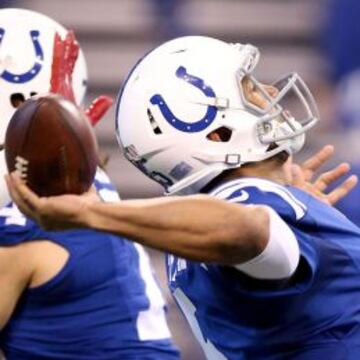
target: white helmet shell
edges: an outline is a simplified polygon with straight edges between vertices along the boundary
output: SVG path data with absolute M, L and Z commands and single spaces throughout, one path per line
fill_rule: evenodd
M 0 116 L 1 120 L 0 133 L 0 144 L 3 144 L 8 123 L 15 110 L 11 100 L 14 95 L 19 95 L 26 99 L 35 94 L 48 92 L 50 88 L 51 71 L 55 33 L 59 33 L 62 38 L 68 32 L 63 26 L 43 14 L 24 9 L 6 8 L 8 9 L 0 9 Z M 73 85 L 76 102 L 80 105 L 86 92 L 87 80 L 87 68 L 83 54 L 81 50 L 73 74 Z M 6 167 L 4 161 L 4 154 L 0 154 L 0 206 L 9 198 L 3 178 L 4 171 Z
M 33 11 L 22 9 L 0 9 L 0 111 L 2 124 L 0 128 L 0 144 L 4 139 L 6 125 L 15 110 L 11 102 L 11 94 L 23 94 L 26 99 L 35 93 L 43 93 L 48 92 L 50 88 L 51 70 L 55 32 L 59 33 L 61 37 L 65 36 L 67 31 L 64 27 L 50 18 L 44 15 Z M 81 51 L 74 70 L 73 82 L 75 97 L 78 104 L 82 102 L 86 91 L 87 69 L 84 56 Z
M 169 41 L 146 55 L 133 69 L 119 95 L 116 114 L 116 128 L 118 140 L 124 149 L 125 157 L 149 177 L 163 185 L 167 193 L 195 193 L 224 170 L 239 167 L 244 163 L 263 160 L 283 151 L 291 153 L 300 150 L 304 142 L 304 133 L 315 124 L 318 119 L 316 105 L 306 85 L 297 74 L 290 74 L 275 84 L 279 87 L 278 95 L 272 99 L 252 74 L 259 60 L 260 54 L 257 48 L 251 45 L 231 44 L 212 38 L 199 36 L 190 36 Z M 242 80 L 246 75 L 264 94 L 269 104 L 266 109 L 257 108 L 246 100 L 242 87 Z M 290 91 L 294 91 L 305 111 L 305 118 L 294 118 L 287 109 L 281 107 L 281 102 Z M 208 135 L 218 129 L 226 129 L 230 136 L 224 141 L 213 141 Z M 269 144 L 277 144 L 275 149 L 269 150 Z

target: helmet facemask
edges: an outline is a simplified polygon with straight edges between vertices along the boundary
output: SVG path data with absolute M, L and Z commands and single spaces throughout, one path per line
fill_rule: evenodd
M 237 74 L 240 92 L 245 109 L 253 114 L 258 118 L 257 123 L 257 134 L 260 142 L 267 145 L 276 144 L 278 147 L 274 150 L 278 152 L 285 150 L 292 154 L 298 152 L 304 144 L 305 140 L 305 133 L 314 126 L 318 121 L 319 117 L 315 101 L 310 91 L 300 76 L 295 73 L 291 73 L 285 76 L 271 84 L 270 88 L 275 89 L 276 93 L 270 94 L 269 87 L 261 83 L 251 74 L 245 74 L 241 71 Z M 244 81 L 250 81 L 255 91 L 262 95 L 265 106 L 258 106 L 248 98 L 244 86 Z

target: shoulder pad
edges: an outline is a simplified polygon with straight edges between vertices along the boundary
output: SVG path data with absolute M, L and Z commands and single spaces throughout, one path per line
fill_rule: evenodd
M 255 178 L 246 178 L 244 179 L 235 180 L 222 185 L 210 193 L 212 195 L 230 202 L 247 204 L 266 205 L 271 207 L 283 217 L 286 217 L 298 221 L 304 217 L 307 210 L 306 206 L 291 193 L 286 187 L 267 180 Z
M 94 183 L 96 189 L 98 194 L 103 201 L 106 202 L 116 202 L 120 200 L 120 198 L 118 192 L 116 188 L 112 183 L 105 171 L 101 170 L 103 169 L 98 168 L 95 176 Z

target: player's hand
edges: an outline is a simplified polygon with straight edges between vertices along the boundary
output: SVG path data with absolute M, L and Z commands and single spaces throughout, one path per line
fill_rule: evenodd
M 63 41 L 58 33 L 55 34 L 54 43 L 52 69 L 50 84 L 50 92 L 58 94 L 73 102 L 76 102 L 73 87 L 73 74 L 76 62 L 79 55 L 80 48 L 73 31 L 69 31 Z M 93 127 L 101 120 L 113 103 L 113 98 L 103 95 L 92 101 L 91 105 L 85 111 Z
M 50 230 L 63 230 L 75 228 L 81 228 L 87 213 L 86 210 L 90 204 L 100 201 L 94 188 L 91 188 L 90 191 L 82 195 L 66 195 L 50 197 L 40 197 L 33 192 L 17 174 L 14 172 L 5 176 L 9 192 L 12 198 L 22 213 L 35 221 L 45 229 Z
M 334 153 L 334 147 L 330 145 L 325 145 L 320 151 L 300 165 L 294 164 L 291 165 L 291 184 L 313 195 L 328 204 L 333 205 L 335 204 L 344 197 L 348 195 L 351 190 L 356 186 L 358 179 L 355 175 L 348 176 L 342 183 L 330 192 L 326 193 L 327 188 L 336 181 L 350 172 L 350 165 L 347 163 L 342 163 L 329 171 L 322 173 L 315 179 L 313 179 L 315 172 L 325 163 L 331 158 Z

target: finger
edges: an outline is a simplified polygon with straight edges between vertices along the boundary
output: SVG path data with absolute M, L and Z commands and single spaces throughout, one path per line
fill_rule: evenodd
M 36 211 L 40 206 L 40 198 L 36 194 L 32 192 L 16 173 L 10 173 L 10 185 L 12 193 L 11 193 L 14 197 L 13 199 L 22 211 L 27 215 L 35 219 L 36 219 L 37 215 Z
M 23 201 L 19 193 L 16 185 L 13 178 L 12 179 L 11 175 L 7 175 L 5 179 L 6 180 L 10 195 L 12 199 L 23 214 L 30 216 L 32 215 L 32 213 L 31 209 L 28 209 L 26 205 Z
M 327 195 L 327 198 L 330 204 L 332 205 L 336 203 L 343 198 L 351 191 L 352 191 L 357 184 L 358 182 L 358 177 L 354 175 L 352 175 L 346 180 L 338 187 Z
M 319 177 L 314 183 L 314 185 L 318 190 L 323 191 L 331 184 L 350 171 L 350 165 L 347 163 L 342 163 L 334 169 L 324 173 L 321 175 Z
M 304 162 L 301 166 L 301 167 L 305 174 L 305 178 L 308 182 L 310 180 L 314 173 L 316 171 L 327 161 L 330 159 L 333 154 L 334 154 L 335 150 L 334 146 L 330 145 L 326 145 L 317 153 L 309 159 Z
M 31 210 L 26 207 L 23 203 L 15 185 L 10 175 L 5 175 L 5 179 L 8 189 L 10 195 L 12 199 L 22 213 L 28 216 L 33 217 L 30 215 L 33 215 Z
M 296 164 L 292 164 L 291 169 L 291 177 L 292 175 L 291 183 L 293 186 L 298 187 L 300 188 L 304 186 L 305 181 L 303 173 L 300 166 Z

